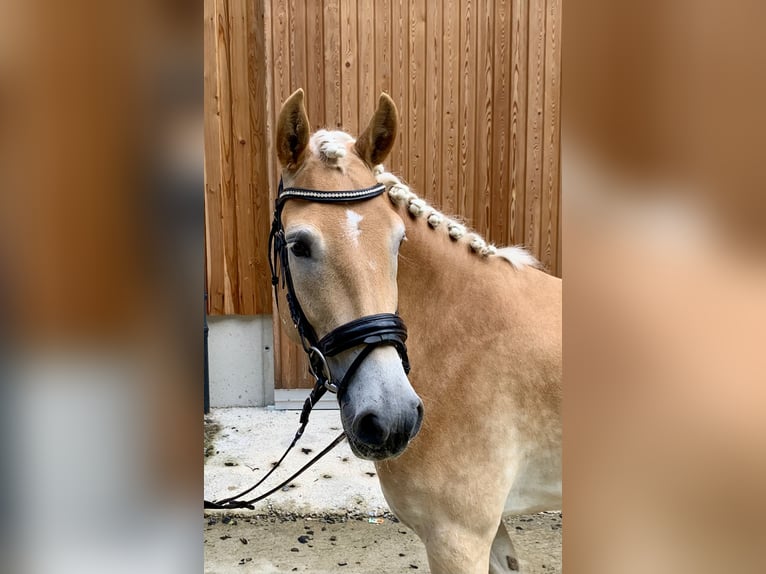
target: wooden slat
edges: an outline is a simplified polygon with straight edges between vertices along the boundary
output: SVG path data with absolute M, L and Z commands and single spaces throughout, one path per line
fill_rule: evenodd
M 560 97 L 561 67 L 561 0 L 547 0 L 546 19 L 545 95 L 544 104 L 543 168 L 542 173 L 541 254 L 540 258 L 546 269 L 554 273 L 559 272 L 557 261 L 560 202 L 559 180 L 560 164 Z
M 307 110 L 313 131 L 328 125 L 325 118 L 324 75 L 324 54 L 323 31 L 324 26 L 322 6 L 321 2 L 312 1 L 306 3 L 306 77 L 301 79 L 301 86 L 306 89 L 307 103 Z
M 224 249 L 224 314 L 236 314 L 239 310 L 239 295 L 238 257 L 236 199 L 234 195 L 232 133 L 233 126 L 232 109 L 228 2 L 224 0 L 216 0 L 218 78 L 220 109 L 220 129 L 219 134 L 221 166 L 222 229 Z
M 238 287 L 233 291 L 237 298 L 236 312 L 240 314 L 255 314 L 255 238 L 253 188 L 251 180 L 253 151 L 250 136 L 250 98 L 248 82 L 250 73 L 247 52 L 248 32 L 246 18 L 246 5 L 232 0 L 229 4 L 230 55 L 231 73 L 230 77 L 232 122 L 231 130 L 232 180 L 232 202 L 236 217 L 236 226 L 235 233 L 237 252 Z
M 324 57 L 324 84 L 325 118 L 327 127 L 340 128 L 342 124 L 341 101 L 341 74 L 342 62 L 340 24 L 340 0 L 324 0 L 324 25 L 323 29 Z
M 272 57 L 272 65 L 274 105 L 274 110 L 278 111 L 281 107 L 282 102 L 291 94 L 290 77 L 290 62 L 289 9 L 288 0 L 272 0 L 272 42 L 273 46 Z
M 489 224 L 486 235 L 493 241 L 500 244 L 508 244 L 506 232 L 509 215 L 510 193 L 509 141 L 510 127 L 510 103 L 509 99 L 511 91 L 510 57 L 511 45 L 510 33 L 511 27 L 511 0 L 497 0 L 494 4 L 493 81 L 493 129 L 492 144 L 493 154 L 491 188 L 491 207 Z
M 289 0 L 288 41 L 290 52 L 290 93 L 303 86 L 305 94 L 305 102 L 308 107 L 313 96 L 312 91 L 307 92 L 305 82 L 307 75 L 306 55 L 307 49 L 306 2 L 299 0 Z
M 224 312 L 224 273 L 223 267 L 224 255 L 221 206 L 220 124 L 218 94 L 217 51 L 211 48 L 217 46 L 216 0 L 204 0 L 204 39 L 206 47 L 204 59 L 204 111 L 205 227 L 206 269 L 206 282 L 208 294 L 208 302 L 207 313 L 212 314 L 220 314 Z
M 407 178 L 418 194 L 425 195 L 427 191 L 425 183 L 426 145 L 425 133 L 426 121 L 426 100 L 424 67 L 426 60 L 426 3 L 418 0 L 410 0 L 410 20 L 409 77 L 410 84 L 409 88 L 410 116 L 408 146 L 410 163 Z
M 409 172 L 409 158 L 408 137 L 410 122 L 409 97 L 409 77 L 407 72 L 409 64 L 409 0 L 393 0 L 391 19 L 392 58 L 391 95 L 397 105 L 400 118 L 400 127 L 397 142 L 393 149 L 392 155 L 388 162 L 389 167 L 406 179 Z
M 358 40 L 358 52 L 357 56 L 358 76 L 357 131 L 351 131 L 352 135 L 357 135 L 359 131 L 364 130 L 375 110 L 377 101 L 375 67 L 376 56 L 375 51 L 375 28 L 374 17 L 375 11 L 372 0 L 357 0 L 358 18 L 357 28 Z
M 263 0 L 264 6 L 264 23 L 266 47 L 266 66 L 271 72 L 267 88 L 270 105 L 270 112 L 267 117 L 270 149 L 269 157 L 270 173 L 269 206 L 273 205 L 276 198 L 276 192 L 280 169 L 276 155 L 273 151 L 273 145 L 275 134 L 276 118 L 280 109 L 282 101 L 281 75 L 284 74 L 283 66 L 277 66 L 276 62 L 283 59 L 282 38 L 274 36 L 280 32 L 277 13 L 283 9 L 277 0 Z M 280 321 L 278 305 L 274 304 L 272 308 L 274 365 L 275 386 L 279 387 L 283 385 L 282 381 L 290 379 L 291 366 L 285 359 L 286 348 L 292 345 L 286 338 Z
M 392 0 L 377 0 L 374 21 L 374 47 L 375 69 L 373 80 L 373 96 L 375 103 L 381 91 L 391 95 L 392 87 L 391 79 L 392 35 L 391 17 L 392 13 Z
M 442 20 L 438 2 L 429 2 L 426 19 L 426 47 L 425 60 L 420 67 L 421 72 L 426 78 L 426 104 L 425 143 L 426 147 L 425 166 L 425 186 L 422 191 L 423 196 L 438 205 L 442 204 L 441 189 L 442 178 L 441 163 L 442 88 L 441 84 L 442 70 Z
M 273 35 L 272 0 L 258 0 L 261 4 L 263 11 L 264 43 L 264 49 L 263 58 L 266 71 L 265 92 L 267 107 L 265 111 L 266 139 L 268 146 L 267 160 L 269 184 L 269 210 L 275 199 L 279 171 L 277 158 L 273 150 L 273 144 L 275 136 L 275 128 L 276 116 L 279 109 L 275 100 L 274 89 L 273 50 L 274 46 Z
M 270 196 L 271 178 L 269 163 L 271 148 L 269 137 L 268 116 L 271 110 L 268 100 L 269 69 L 263 56 L 266 52 L 265 39 L 266 34 L 265 1 L 248 2 L 246 10 L 248 42 L 247 58 L 249 74 L 248 79 L 248 87 L 250 106 L 249 129 L 252 154 L 250 180 L 255 229 L 253 251 L 255 263 L 254 272 L 255 313 L 262 314 L 270 312 L 272 307 L 272 293 L 268 263 L 268 237 L 271 220 Z
M 489 223 L 493 161 L 492 139 L 493 135 L 492 100 L 493 92 L 493 69 L 492 64 L 493 52 L 491 40 L 493 36 L 493 2 L 479 2 L 478 18 L 477 51 L 477 86 L 475 98 L 477 133 L 477 142 L 476 181 L 473 196 L 474 207 L 472 221 L 477 230 L 483 233 L 489 228 Z
M 440 145 L 441 149 L 441 191 L 440 206 L 446 213 L 455 213 L 457 204 L 457 191 L 459 168 L 459 106 L 460 84 L 459 78 L 460 68 L 460 21 L 459 0 L 445 0 L 443 10 L 442 35 L 442 128 Z
M 541 234 L 541 201 L 542 161 L 545 53 L 545 0 L 529 0 L 529 24 L 528 73 L 527 140 L 525 219 L 525 231 L 524 242 L 538 258 L 541 254 L 540 240 Z
M 510 233 L 509 244 L 523 244 L 525 227 L 524 223 L 526 188 L 526 155 L 525 151 L 527 121 L 527 42 L 528 0 L 513 0 L 512 6 L 511 63 L 512 68 L 511 87 L 511 121 L 510 142 L 511 164 L 511 197 L 508 227 Z
M 477 149 L 476 130 L 476 93 L 477 71 L 476 65 L 477 51 L 476 47 L 477 35 L 477 0 L 461 0 L 461 8 L 460 15 L 462 23 L 460 33 L 460 137 L 459 174 L 455 213 L 463 214 L 467 219 L 472 220 L 474 215 L 473 192 L 475 187 L 476 165 L 481 151 Z
M 341 0 L 340 12 L 341 18 L 340 26 L 341 50 L 341 92 L 340 97 L 342 106 L 341 110 L 342 126 L 344 130 L 352 134 L 358 134 L 358 108 L 359 104 L 358 95 L 358 42 L 357 5 L 355 0 Z

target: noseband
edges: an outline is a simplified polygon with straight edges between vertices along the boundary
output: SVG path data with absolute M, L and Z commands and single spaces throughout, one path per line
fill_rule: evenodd
M 303 348 L 309 358 L 309 369 L 316 382 L 302 409 L 300 434 L 307 423 L 310 410 L 327 390 L 337 394 L 340 401 L 356 371 L 374 349 L 384 345 L 395 346 L 406 374 L 410 369 L 406 346 L 407 329 L 400 317 L 394 313 L 383 313 L 365 316 L 341 325 L 320 339 L 304 313 L 296 294 L 289 265 L 288 249 L 281 217 L 284 206 L 288 200 L 293 199 L 323 203 L 344 203 L 364 201 L 381 195 L 385 190 L 385 186 L 381 184 L 369 188 L 346 191 L 324 191 L 296 188 L 284 188 L 280 179 L 273 220 L 269 240 L 269 261 L 275 297 L 277 301 L 281 269 L 281 285 L 286 291 L 286 298 L 292 320 L 301 340 Z M 326 359 L 358 346 L 364 346 L 340 380 L 333 376 Z

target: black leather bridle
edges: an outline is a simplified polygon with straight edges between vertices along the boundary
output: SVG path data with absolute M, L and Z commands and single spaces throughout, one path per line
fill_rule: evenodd
M 340 402 L 357 369 L 375 348 L 385 345 L 395 346 L 406 374 L 410 369 L 406 346 L 407 328 L 397 313 L 383 313 L 361 317 L 337 327 L 320 339 L 305 314 L 296 295 L 289 264 L 288 249 L 281 217 L 286 202 L 292 199 L 322 203 L 343 203 L 365 201 L 381 195 L 386 189 L 383 184 L 363 189 L 344 191 L 325 191 L 297 188 L 284 188 L 280 179 L 273 220 L 269 240 L 269 260 L 275 299 L 279 300 L 280 269 L 282 288 L 286 289 L 286 299 L 292 321 L 299 334 L 303 348 L 309 358 L 309 369 L 316 383 L 305 403 L 301 414 L 299 436 L 302 432 L 312 408 L 327 390 L 336 393 Z M 333 375 L 326 359 L 358 346 L 364 346 L 339 381 Z
M 286 289 L 286 298 L 292 320 L 299 334 L 304 350 L 309 355 L 309 369 L 316 382 L 302 409 L 299 427 L 291 443 L 278 461 L 257 483 L 236 495 L 213 501 L 204 500 L 204 509 L 221 509 L 254 508 L 253 504 L 271 495 L 284 487 L 326 454 L 346 437 L 343 432 L 311 460 L 286 480 L 262 494 L 249 500 L 238 500 L 262 484 L 280 465 L 302 435 L 313 407 L 326 391 L 336 392 L 339 402 L 361 364 L 375 348 L 385 345 L 394 346 L 399 353 L 405 373 L 409 373 L 410 369 L 406 346 L 407 330 L 405 324 L 396 313 L 383 313 L 361 317 L 339 326 L 320 339 L 304 313 L 296 295 L 289 265 L 287 244 L 281 217 L 286 200 L 293 199 L 323 203 L 341 203 L 363 201 L 376 197 L 386 191 L 383 184 L 364 189 L 345 191 L 324 191 L 295 188 L 284 188 L 280 180 L 273 221 L 269 239 L 269 261 L 276 302 L 279 296 L 280 270 L 282 287 Z M 339 382 L 333 375 L 326 359 L 358 346 L 363 346 Z

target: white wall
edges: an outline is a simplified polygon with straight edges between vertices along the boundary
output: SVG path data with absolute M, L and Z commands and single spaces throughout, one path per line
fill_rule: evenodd
M 210 407 L 262 406 L 274 403 L 274 367 L 272 315 L 257 315 L 255 316 L 208 316 L 209 334 L 208 344 L 210 385 Z

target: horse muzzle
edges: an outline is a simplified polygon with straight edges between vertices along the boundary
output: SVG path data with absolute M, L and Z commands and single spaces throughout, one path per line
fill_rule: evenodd
M 342 417 L 348 440 L 352 450 L 356 456 L 367 460 L 380 461 L 398 456 L 404 452 L 411 440 L 415 438 L 421 428 L 423 417 L 423 405 L 419 398 L 406 409 L 396 411 L 379 408 L 365 408 L 351 417 Z M 343 407 L 342 412 L 348 412 Z

